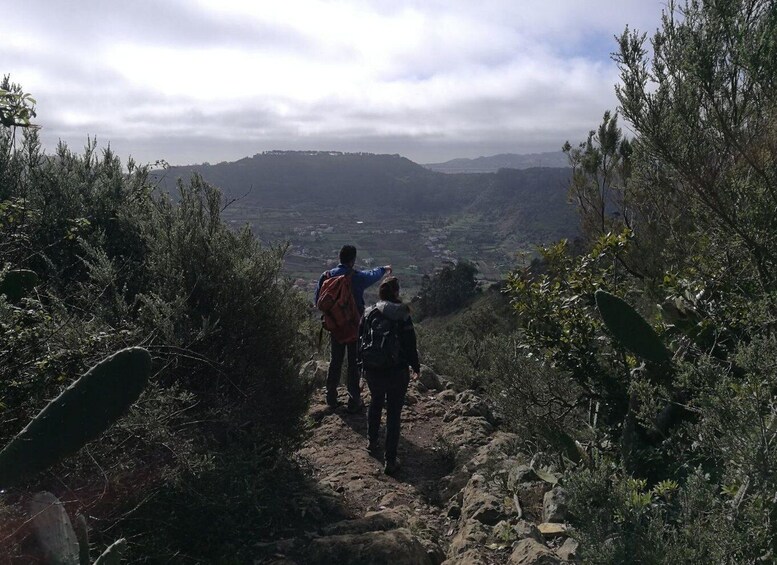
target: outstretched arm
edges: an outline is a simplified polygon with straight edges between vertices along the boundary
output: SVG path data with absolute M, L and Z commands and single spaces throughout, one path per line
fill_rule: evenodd
M 381 279 L 386 274 L 392 272 L 391 265 L 378 267 L 365 271 L 355 271 L 354 278 L 358 280 L 361 287 L 365 289 Z

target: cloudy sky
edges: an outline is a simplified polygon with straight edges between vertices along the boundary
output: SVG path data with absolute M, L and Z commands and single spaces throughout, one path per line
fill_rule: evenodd
M 509 152 L 522 153 L 558 150 L 565 140 L 581 141 L 605 111 L 616 106 L 613 88 L 619 77 L 608 54 L 616 49 L 613 37 L 628 26 L 653 33 L 666 0 L 129 0 L 25 0 L 4 11 L 0 23 L 0 73 L 9 75 L 35 97 L 44 145 L 51 150 L 60 139 L 79 149 L 91 135 L 103 147 L 109 144 L 124 160 L 130 155 L 143 164 L 161 159 L 178 164 L 233 160 L 270 149 L 307 149 L 399 153 L 421 163 Z

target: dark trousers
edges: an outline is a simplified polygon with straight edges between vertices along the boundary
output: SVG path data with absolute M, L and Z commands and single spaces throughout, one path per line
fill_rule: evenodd
M 347 350 L 347 389 L 349 396 L 349 404 L 358 404 L 360 401 L 360 378 L 357 366 L 357 342 L 346 344 L 341 344 L 331 336 L 331 358 L 328 372 L 326 385 L 327 389 L 327 404 L 335 404 L 337 401 L 337 387 L 339 383 L 344 358 Z
M 383 407 L 386 406 L 386 436 L 385 457 L 386 461 L 395 461 L 397 456 L 397 450 L 400 433 L 401 413 L 409 383 L 409 373 L 408 368 L 384 372 L 366 371 L 366 378 L 371 395 L 371 400 L 368 412 L 368 435 L 371 442 L 377 441 L 378 437 Z

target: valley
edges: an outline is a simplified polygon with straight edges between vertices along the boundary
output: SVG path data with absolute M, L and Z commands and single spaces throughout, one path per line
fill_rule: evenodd
M 247 225 L 264 245 L 287 245 L 284 270 L 301 290 L 311 293 L 321 272 L 335 264 L 339 249 L 348 242 L 359 249 L 357 264 L 362 269 L 391 263 L 409 295 L 420 288 L 422 278 L 448 262 L 463 259 L 475 263 L 483 281 L 496 281 L 518 264 L 522 255 L 533 253 L 537 245 L 576 235 L 578 225 L 572 208 L 567 201 L 568 168 L 502 169 L 495 173 L 446 174 L 429 170 L 397 155 L 347 154 L 332 152 L 279 152 L 275 151 L 229 163 L 175 167 L 157 173 L 159 185 L 173 194 L 173 179 L 188 179 L 195 173 L 222 189 L 225 198 L 224 219 L 235 229 Z

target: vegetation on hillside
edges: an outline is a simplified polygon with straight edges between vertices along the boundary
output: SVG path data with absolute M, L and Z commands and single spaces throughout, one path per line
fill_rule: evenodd
M 305 353 L 306 304 L 279 274 L 284 248 L 262 247 L 247 229 L 232 232 L 220 218 L 224 204 L 219 191 L 198 177 L 178 184 L 176 201 L 157 195 L 146 168 L 129 161 L 125 168 L 110 150 L 98 152 L 90 141 L 81 155 L 61 145 L 53 155 L 44 155 L 29 119 L 34 117 L 34 102 L 6 77 L 0 88 L 3 122 L 0 128 L 0 317 L 0 408 L 2 415 L 0 445 L 4 445 L 49 400 L 97 360 L 123 347 L 141 345 L 153 355 L 153 368 L 148 387 L 126 417 L 76 455 L 6 491 L 0 499 L 0 553 L 21 558 L 27 552 L 25 519 L 20 513 L 32 491 L 44 488 L 58 495 L 73 512 L 89 513 L 94 541 L 104 547 L 120 536 L 127 537 L 134 560 L 235 559 L 246 548 L 234 546 L 241 533 L 267 531 L 279 523 L 294 504 L 273 504 L 279 466 L 301 438 L 308 393 L 296 370 Z M 32 272 L 31 284 L 20 287 L 12 282 L 24 272 Z
M 772 563 L 777 555 L 777 341 L 777 224 L 773 219 L 777 204 L 777 88 L 777 8 L 766 0 L 704 1 L 670 3 L 653 38 L 628 29 L 619 38 L 615 59 L 621 72 L 618 113 L 605 112 L 602 123 L 579 146 L 564 145 L 574 170 L 569 192 L 580 214 L 583 237 L 573 245 L 566 241 L 541 248 L 539 258 L 511 273 L 505 290 L 514 310 L 512 318 L 478 307 L 460 313 L 442 336 L 421 332 L 428 359 L 463 382 L 488 391 L 506 423 L 524 434 L 527 450 L 554 453 L 557 467 L 563 468 L 582 559 L 587 563 Z M 627 140 L 617 122 L 623 118 L 635 137 Z
M 621 71 L 620 113 L 636 136 L 627 142 L 618 127 L 616 114 L 606 113 L 601 126 L 576 148 L 565 146 L 574 167 L 571 194 L 579 206 L 586 247 L 575 251 L 564 242 L 542 249 L 540 261 L 512 273 L 507 288 L 521 329 L 504 340 L 504 350 L 518 353 L 510 370 L 490 376 L 498 383 L 496 399 L 518 428 L 536 432 L 527 439 L 563 454 L 574 518 L 585 563 L 769 563 L 777 553 L 777 431 L 775 325 L 777 317 L 776 222 L 777 151 L 775 123 L 777 62 L 777 13 L 773 2 L 754 0 L 719 2 L 670 3 L 648 50 L 645 36 L 628 29 L 621 35 L 615 59 Z M 516 411 L 514 398 L 536 397 L 548 409 Z

